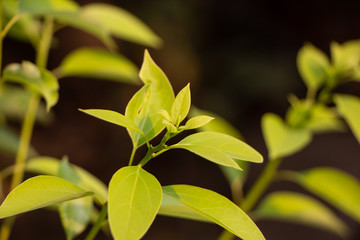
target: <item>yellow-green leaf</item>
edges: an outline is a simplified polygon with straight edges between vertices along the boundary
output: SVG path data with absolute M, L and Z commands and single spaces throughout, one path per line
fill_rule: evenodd
M 91 18 L 99 22 L 102 26 L 104 28 L 115 36 L 126 40 L 145 45 L 155 47 L 159 47 L 162 43 L 161 39 L 153 33 L 154 32 L 135 16 L 125 10 L 115 6 L 101 3 L 95 3 L 93 4 L 89 4 L 83 7 L 83 13 L 85 17 Z
M 309 130 L 303 129 L 293 129 L 286 125 L 280 117 L 276 115 L 271 113 L 266 113 L 262 118 L 262 129 L 265 142 L 269 152 L 270 159 L 274 159 L 288 156 L 297 152 L 303 148 L 309 143 L 311 139 L 311 134 Z
M 202 127 L 212 121 L 214 118 L 209 116 L 203 115 L 195 117 L 189 119 L 184 126 L 181 126 L 180 129 L 191 130 L 189 129 L 194 129 Z
M 77 3 L 75 1 L 69 0 L 19 0 L 18 3 L 18 7 L 20 12 L 35 14 L 48 14 L 56 12 L 72 12 L 77 11 L 79 7 Z
M 84 48 L 80 48 L 68 54 L 62 62 L 58 69 L 59 73 L 61 77 L 74 76 L 78 76 L 103 79 L 115 81 L 119 82 L 134 83 L 138 83 L 138 70 L 136 66 L 130 61 L 123 56 L 119 54 L 113 53 L 100 49 Z
M 214 222 L 244 240 L 266 240 L 253 221 L 235 204 L 226 198 L 212 191 L 198 187 L 187 185 L 172 185 L 170 186 L 163 187 L 163 192 L 190 208 L 209 220 Z
M 160 207 L 162 196 L 162 191 L 161 186 L 155 177 L 141 168 L 141 166 L 130 166 L 119 169 L 113 176 L 110 182 L 109 188 L 108 214 L 111 233 L 116 240 L 120 240 L 124 239 L 131 240 L 136 240 L 141 238 L 146 232 L 152 223 Z
M 274 192 L 269 195 L 260 203 L 259 207 L 255 210 L 254 215 L 257 219 L 273 219 L 307 225 L 320 228 L 337 234 L 343 237 L 348 233 L 348 229 L 341 219 L 336 216 L 331 210 L 320 202 L 313 198 L 299 193 L 280 191 Z
M 58 203 L 78 198 L 84 197 L 91 194 L 91 192 L 86 191 L 71 183 L 63 179 L 53 176 L 37 176 L 27 180 L 10 192 L 0 207 L 0 218 L 4 218 L 26 212 L 45 207 Z
M 177 126 L 184 120 L 188 113 L 191 105 L 190 85 L 189 84 L 181 90 L 175 98 L 175 99 L 172 105 L 170 113 L 171 119 L 173 124 Z
M 346 121 L 349 125 L 353 133 L 357 139 L 360 144 L 360 98 L 354 96 L 348 95 L 336 95 L 335 98 L 335 102 L 340 113 L 345 119 Z
M 57 103 L 58 99 L 58 91 L 59 87 L 58 82 L 54 75 L 49 71 L 43 68 L 39 68 L 31 62 L 27 61 L 23 61 L 22 64 L 14 63 L 8 65 L 4 70 L 3 77 L 3 81 L 14 82 L 21 84 L 30 89 L 36 92 L 42 96 L 46 101 L 48 110 Z
M 307 87 L 315 91 L 323 84 L 327 75 L 327 70 L 329 66 L 329 61 L 327 56 L 321 51 L 312 45 L 310 44 L 305 44 L 299 51 L 297 57 L 297 62 L 298 70 L 301 76 Z
M 359 222 L 360 222 L 360 182 L 356 178 L 345 172 L 334 168 L 326 167 L 321 167 L 315 168 L 306 171 L 301 172 L 297 180 L 301 185 L 313 193 L 322 198 L 353 218 Z
M 128 129 L 129 134 L 133 142 L 134 147 L 136 148 L 144 144 L 146 140 L 150 141 L 164 129 L 165 125 L 163 122 L 163 117 L 158 111 L 165 110 L 169 113 L 174 99 L 174 94 L 171 86 L 166 76 L 160 68 L 154 62 L 147 51 L 145 51 L 144 61 L 140 71 L 140 77 L 145 85 L 135 94 L 126 107 L 125 116 L 130 120 L 135 123 L 142 132 L 144 132 L 145 137 L 137 132 Z

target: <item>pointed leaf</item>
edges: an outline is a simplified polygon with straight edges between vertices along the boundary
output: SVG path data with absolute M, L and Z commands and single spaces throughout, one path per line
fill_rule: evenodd
M 235 168 L 240 169 L 237 163 L 233 159 L 254 162 L 259 163 L 263 161 L 262 156 L 255 150 L 251 147 L 245 143 L 235 138 L 225 134 L 213 132 L 199 132 L 191 135 L 185 138 L 178 143 L 169 147 L 174 148 L 180 148 L 188 150 L 218 164 Z
M 35 14 L 47 14 L 55 12 L 70 12 L 77 11 L 79 7 L 76 2 L 75 2 L 71 0 L 19 0 L 18 3 L 19 1 L 18 7 L 20 12 Z
M 60 203 L 59 208 L 59 212 L 62 224 L 66 234 L 67 239 L 73 239 L 84 231 L 88 224 L 89 224 L 93 205 L 91 196 L 78 199 L 72 200 L 66 202 Z M 68 159 L 64 158 L 61 162 L 58 171 L 58 176 L 64 179 L 77 185 L 81 182 L 81 178 L 74 167 L 70 165 Z
M 58 90 L 59 86 L 57 80 L 51 72 L 45 69 L 40 69 L 32 63 L 27 61 L 23 61 L 22 64 L 13 63 L 8 65 L 4 70 L 3 77 L 3 81 L 7 81 L 19 83 L 25 86 L 41 95 L 46 101 L 48 110 L 57 103 L 58 99 Z
M 123 115 L 114 111 L 109 110 L 95 109 L 90 109 L 86 110 L 78 109 L 81 111 L 85 113 L 100 119 L 132 130 L 137 132 L 141 134 L 143 134 L 143 133 L 133 122 Z
M 74 51 L 67 55 L 60 65 L 58 69 L 60 72 L 61 77 L 72 76 L 79 76 L 111 80 L 120 82 L 133 83 L 138 83 L 138 70 L 136 66 L 131 62 L 123 56 L 118 54 L 113 53 L 100 49 L 85 48 L 81 48 Z
M 194 129 L 202 127 L 207 124 L 215 118 L 209 116 L 203 115 L 201 116 L 199 116 L 191 118 L 186 122 L 185 126 L 181 126 L 180 129 L 185 129 L 187 130 Z
M 329 66 L 329 61 L 327 56 L 321 51 L 312 45 L 310 44 L 306 44 L 299 50 L 297 58 L 297 62 L 298 70 L 307 87 L 311 89 L 316 90 L 323 84 L 327 75 L 327 70 Z
M 140 71 L 140 78 L 145 84 L 133 97 L 128 104 L 126 108 L 125 116 L 137 125 L 139 129 L 143 131 L 145 135 L 145 137 L 137 132 L 130 130 L 128 130 L 130 136 L 133 142 L 134 147 L 136 148 L 144 144 L 146 140 L 150 141 L 152 139 L 164 129 L 165 125 L 163 122 L 163 118 L 159 112 L 161 110 L 165 110 L 170 113 L 171 106 L 174 100 L 174 94 L 171 86 L 166 76 L 160 68 L 154 62 L 147 51 L 145 51 L 144 61 Z
M 311 138 L 311 134 L 308 130 L 302 129 L 293 129 L 285 125 L 285 124 L 280 117 L 272 113 L 268 113 L 263 116 L 262 121 L 262 129 L 266 145 L 268 149 L 270 159 L 274 159 L 288 156 L 297 152 L 306 146 L 310 142 Z
M 150 28 L 149 28 L 135 16 L 121 8 L 111 5 L 100 3 L 95 3 L 93 4 L 89 4 L 83 7 L 83 14 L 87 17 L 94 19 L 100 22 L 102 26 L 110 32 L 115 36 L 123 39 L 137 43 L 154 47 L 159 47 L 162 43 L 161 39 L 154 34 Z
M 174 125 L 179 126 L 180 123 L 184 120 L 188 113 L 191 105 L 191 97 L 189 84 L 181 90 L 175 98 L 175 99 L 172 105 L 170 113 L 171 119 Z
M 94 197 L 103 205 L 107 200 L 108 193 L 107 192 L 107 186 L 101 181 L 90 173 L 83 169 L 75 165 L 71 164 L 79 175 L 81 179 L 78 185 L 85 190 L 90 191 L 94 193 Z M 39 174 L 44 174 L 56 176 L 58 173 L 60 162 L 58 159 L 50 157 L 37 157 L 31 159 L 27 161 L 26 167 L 26 171 L 27 171 Z
M 0 218 L 3 218 L 26 212 L 45 207 L 58 203 L 90 195 L 91 193 L 86 191 L 71 183 L 63 179 L 52 176 L 37 176 L 27 180 L 10 192 L 0 207 Z
M 340 113 L 345 119 L 346 121 L 349 125 L 353 133 L 357 139 L 360 144 L 360 98 L 354 96 L 348 95 L 336 95 L 335 98 L 335 102 Z
M 207 222 L 211 222 L 211 221 L 184 204 L 176 200 L 168 194 L 164 193 L 163 196 L 160 209 L 159 210 L 158 214 L 171 217 L 183 218 L 185 219 L 201 221 Z
M 308 170 L 301 173 L 297 180 L 301 185 L 313 193 L 327 201 L 351 217 L 360 222 L 360 182 L 355 178 L 349 174 L 343 171 L 337 169 L 326 167 L 321 167 Z
M 184 185 L 172 185 L 164 187 L 163 188 L 164 193 L 172 197 L 200 214 L 210 220 L 221 226 L 235 235 L 245 240 L 258 240 L 265 239 L 264 237 L 253 221 L 236 205 L 226 198 L 212 191 L 194 186 Z
M 116 239 L 136 240 L 141 238 L 146 232 L 152 223 L 160 207 L 162 196 L 162 190 L 160 185 L 156 178 L 141 168 L 141 166 L 131 166 L 122 168 L 115 173 L 112 178 L 109 185 L 109 191 L 108 212 L 110 228 L 113 236 Z
M 254 215 L 257 219 L 275 219 L 307 225 L 320 228 L 334 233 L 344 237 L 348 230 L 345 224 L 328 208 L 320 202 L 313 198 L 312 197 L 297 193 L 283 191 L 274 192 L 269 195 L 260 203 L 259 207 L 255 210 Z

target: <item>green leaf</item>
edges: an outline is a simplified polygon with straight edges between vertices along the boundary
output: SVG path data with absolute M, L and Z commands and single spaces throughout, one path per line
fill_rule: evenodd
M 89 4 L 83 7 L 83 12 L 84 16 L 95 20 L 99 22 L 102 26 L 104 28 L 115 36 L 126 40 L 145 45 L 155 47 L 161 46 L 162 42 L 160 38 L 156 36 L 150 28 L 149 28 L 141 21 L 138 18 L 121 8 L 111 5 L 99 3 L 95 3 L 93 4 Z
M 174 125 L 179 126 L 180 123 L 184 120 L 188 113 L 191 105 L 190 85 L 189 84 L 181 90 L 176 97 L 172 105 L 170 113 L 171 119 Z
M 334 233 L 344 237 L 348 232 L 346 225 L 328 208 L 320 202 L 309 196 L 298 193 L 282 191 L 274 192 L 267 196 L 260 204 L 254 213 L 255 219 L 275 219 L 307 225 L 320 228 Z
M 258 240 L 265 239 L 264 237 L 253 221 L 236 205 L 226 198 L 212 191 L 194 186 L 184 185 L 172 185 L 170 186 L 163 187 L 163 192 L 200 214 L 206 218 L 212 221 L 239 237 L 245 240 Z
M 158 214 L 171 217 L 183 218 L 185 219 L 201 221 L 207 222 L 211 222 L 211 221 L 195 211 L 189 207 L 171 197 L 171 196 L 165 193 L 164 192 L 160 208 L 158 212 Z
M 346 121 L 349 125 L 353 133 L 357 139 L 360 144 L 360 98 L 354 96 L 348 95 L 336 95 L 335 98 L 335 102 L 340 113 L 345 119 Z
M 353 218 L 359 222 L 360 222 L 360 183 L 357 179 L 345 172 L 340 170 L 328 167 L 320 167 L 318 168 L 314 168 L 307 171 L 303 171 L 299 176 L 297 180 L 302 186 L 318 196 L 322 198 Z
M 308 130 L 304 129 L 294 129 L 287 126 L 285 124 L 280 117 L 276 115 L 271 113 L 266 113 L 262 118 L 261 125 L 262 123 L 262 129 L 266 145 L 268 149 L 270 159 L 274 159 L 288 156 L 295 153 L 299 151 L 307 145 L 311 140 L 311 134 Z
M 52 176 L 37 176 L 27 180 L 10 192 L 0 207 L 0 218 L 4 218 L 26 212 L 45 207 L 58 203 L 78 198 L 84 197 L 92 193 L 85 191 L 77 186 L 63 179 Z
M 301 76 L 308 88 L 312 89 L 315 91 L 323 84 L 327 75 L 327 70 L 329 66 L 329 61 L 327 56 L 321 51 L 312 45 L 310 44 L 306 44 L 299 50 L 297 58 L 297 62 L 298 70 Z
M 340 45 L 340 44 L 336 42 L 332 42 L 330 46 L 332 58 L 336 73 L 339 77 L 344 78 L 348 78 L 356 80 L 360 80 L 356 74 L 359 67 L 360 55 L 360 40 L 352 40 L 344 43 Z
M 119 82 L 134 83 L 138 83 L 138 70 L 136 66 L 131 62 L 123 56 L 118 54 L 113 53 L 100 49 L 85 48 L 81 48 L 74 51 L 66 56 L 59 67 L 58 70 L 61 76 L 61 77 L 74 76 L 79 76 L 102 79 L 111 80 Z
M 107 200 L 108 193 L 107 190 L 107 186 L 101 181 L 93 175 L 85 170 L 77 166 L 70 164 L 76 171 L 79 176 L 80 176 L 81 180 L 78 184 L 81 188 L 94 193 L 94 197 L 103 205 Z M 26 164 L 26 171 L 35 173 L 40 174 L 44 174 L 56 176 L 58 174 L 58 170 L 60 165 L 60 161 L 56 158 L 40 156 L 41 157 L 36 157 L 28 160 Z
M 1 124 L 0 125 L 0 152 L 5 153 L 3 152 L 13 155 L 11 156 L 15 156 L 17 152 L 19 142 L 19 138 L 17 134 L 8 128 Z
M 78 199 L 72 200 L 66 202 L 60 203 L 59 208 L 59 212 L 62 224 L 66 234 L 67 239 L 73 239 L 84 231 L 88 224 L 89 224 L 93 205 L 91 196 Z M 61 162 L 58 171 L 58 176 L 72 183 L 77 185 L 81 182 L 81 178 L 74 167 L 70 165 L 68 159 L 65 157 Z
M 191 130 L 189 129 L 194 129 L 202 127 L 212 121 L 214 118 L 209 116 L 203 115 L 201 116 L 199 116 L 191 118 L 187 121 L 185 125 L 180 127 L 180 129 Z
M 199 132 L 191 135 L 185 138 L 178 143 L 174 145 L 170 146 L 170 148 L 180 148 L 188 150 L 194 153 L 220 165 L 228 166 L 233 168 L 240 169 L 239 165 L 232 159 L 254 162 L 259 163 L 263 161 L 262 156 L 255 150 L 251 147 L 245 143 L 235 138 L 225 134 L 214 132 Z
M 164 129 L 165 125 L 163 122 L 163 116 L 158 112 L 161 110 L 165 110 L 169 113 L 174 99 L 174 94 L 171 86 L 166 76 L 160 68 L 154 62 L 147 51 L 145 51 L 144 61 L 140 71 L 140 78 L 145 84 L 133 97 L 128 104 L 126 108 L 125 116 L 137 125 L 139 129 L 143 131 L 145 135 L 145 137 L 137 132 L 128 129 L 129 134 L 135 148 L 139 147 L 144 144 L 147 140 L 149 141 L 159 134 Z
M 231 124 L 220 116 L 208 111 L 205 111 L 195 107 L 191 107 L 190 113 L 189 115 L 193 117 L 204 115 L 207 115 L 214 118 L 212 121 L 205 125 L 201 126 L 198 130 L 203 131 L 212 131 L 226 134 L 232 136 L 241 140 L 243 140 L 243 138 L 239 131 Z M 238 164 L 243 171 L 239 171 L 233 168 L 221 166 L 220 167 L 223 173 L 231 186 L 233 193 L 240 191 L 247 175 L 248 170 L 249 166 L 248 162 L 244 161 L 237 161 Z
M 139 166 L 130 166 L 119 169 L 113 176 L 110 182 L 109 188 L 108 214 L 110 227 L 112 234 L 115 239 L 122 239 L 133 240 L 140 239 L 146 232 L 152 223 L 160 207 L 162 196 L 162 191 L 161 186 L 155 177 L 144 170 Z
M 18 8 L 21 13 L 41 14 L 45 14 L 44 15 L 56 12 L 72 12 L 77 11 L 79 7 L 76 2 L 75 2 L 71 0 L 19 0 L 18 3 Z
M 5 115 L 6 119 L 11 120 L 22 122 L 25 116 L 30 98 L 31 97 L 31 93 L 25 89 L 18 87 L 5 84 L 1 86 L 0 95 L 0 113 Z M 45 105 L 41 103 L 38 108 L 36 116 L 36 122 L 45 125 L 50 123 L 53 119 L 53 115 L 46 112 Z
M 45 69 L 39 68 L 32 63 L 28 61 L 23 61 L 22 64 L 13 63 L 8 65 L 4 70 L 3 77 L 3 81 L 7 81 L 22 84 L 28 88 L 36 92 L 42 96 L 46 101 L 48 110 L 56 104 L 58 100 L 58 92 L 59 86 L 57 80 L 51 72 Z
M 81 111 L 85 113 L 100 119 L 132 130 L 137 132 L 141 134 L 144 134 L 134 123 L 125 116 L 121 114 L 114 111 L 109 110 L 95 109 L 90 109 L 86 110 L 78 109 Z

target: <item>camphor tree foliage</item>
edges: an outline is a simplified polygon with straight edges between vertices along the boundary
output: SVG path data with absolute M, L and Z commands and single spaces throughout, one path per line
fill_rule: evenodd
M 0 2 L 1 24 L 0 57 L 8 52 L 2 49 L 2 38 L 12 37 L 29 43 L 35 48 L 36 60 L 9 64 L 1 69 L 0 104 L 0 150 L 14 156 L 14 164 L 1 171 L 0 181 L 10 180 L 10 188 L 0 207 L 0 218 L 4 218 L 0 231 L 0 239 L 9 239 L 16 215 L 45 207 L 59 213 L 64 230 L 64 239 L 74 239 L 91 225 L 85 235 L 87 240 L 96 238 L 100 230 L 111 239 L 141 239 L 147 231 L 158 214 L 214 223 L 225 229 L 218 239 L 232 239 L 236 236 L 245 240 L 260 240 L 265 238 L 253 220 L 273 218 L 310 225 L 325 229 L 345 238 L 352 232 L 327 206 L 310 196 L 286 191 L 274 192 L 266 196 L 256 205 L 264 192 L 274 179 L 289 180 L 295 182 L 359 222 L 360 218 L 360 186 L 358 180 L 343 171 L 333 168 L 321 167 L 299 172 L 278 170 L 281 160 L 300 150 L 311 142 L 312 134 L 343 130 L 346 122 L 360 142 L 360 101 L 358 97 L 331 93 L 334 88 L 348 81 L 360 79 L 360 41 L 350 41 L 343 44 L 331 43 L 331 60 L 323 53 L 310 44 L 305 45 L 298 53 L 298 69 L 308 89 L 308 93 L 305 99 L 290 96 L 291 105 L 284 120 L 275 114 L 264 114 L 262 121 L 262 128 L 269 154 L 269 160 L 257 181 L 243 197 L 242 187 L 246 179 L 249 163 L 263 163 L 263 158 L 257 151 L 240 139 L 240 134 L 222 118 L 191 106 L 190 83 L 176 94 L 165 74 L 145 50 L 143 62 L 140 70 L 125 57 L 118 53 L 114 38 L 120 38 L 150 47 L 158 47 L 162 42 L 145 24 L 123 9 L 103 3 L 94 3 L 82 6 L 71 0 L 5 0 Z M 59 159 L 42 155 L 30 145 L 35 121 L 46 121 L 48 115 L 60 96 L 58 80 L 69 76 L 81 76 L 130 83 L 138 83 L 140 78 L 142 86 L 129 101 L 123 113 L 102 109 L 78 109 L 84 113 L 127 129 L 133 148 L 125 166 L 115 170 L 109 183 L 105 184 L 83 168 L 70 163 L 66 157 Z M 162 186 L 155 176 L 146 170 L 146 165 L 159 155 L 172 149 L 185 149 L 220 166 L 228 181 L 233 194 L 233 201 L 215 192 L 195 186 L 185 185 Z M 107 49 L 81 48 L 69 53 L 55 70 L 47 70 L 47 61 L 53 36 L 57 31 L 66 26 L 70 26 L 93 35 L 102 41 Z M 19 137 L 7 124 L 7 120 L 16 118 L 23 123 Z M 138 163 L 134 159 L 141 146 L 148 150 Z M 36 173 L 35 177 L 24 180 L 24 172 Z M 168 142 L 177 135 L 177 143 Z

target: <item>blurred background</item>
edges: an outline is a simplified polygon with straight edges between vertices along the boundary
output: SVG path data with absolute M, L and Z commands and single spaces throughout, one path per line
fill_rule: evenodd
M 306 95 L 305 87 L 296 69 L 296 54 L 305 42 L 310 42 L 328 54 L 330 41 L 342 42 L 360 37 L 360 1 L 321 0 L 317 1 L 273 1 L 261 0 L 245 1 L 223 0 L 156 0 L 108 1 L 77 0 L 82 5 L 92 2 L 106 2 L 126 9 L 149 25 L 165 41 L 162 49 L 149 49 L 153 58 L 168 76 L 176 93 L 189 82 L 191 83 L 192 103 L 196 106 L 222 116 L 230 122 L 242 133 L 249 144 L 266 156 L 267 152 L 261 135 L 260 118 L 266 112 L 275 112 L 283 117 L 288 106 L 287 97 L 290 92 L 302 98 Z M 49 125 L 36 127 L 33 138 L 33 144 L 40 154 L 60 158 L 66 154 L 71 162 L 81 166 L 108 183 L 113 173 L 119 168 L 126 165 L 131 151 L 131 142 L 125 129 L 103 122 L 79 112 L 78 108 L 96 108 L 109 109 L 124 113 L 126 104 L 139 87 L 106 81 L 80 78 L 67 78 L 60 81 L 60 99 L 54 110 L 55 120 Z M 162 184 L 191 184 L 210 189 L 229 197 L 230 193 L 226 180 L 216 166 L 186 151 L 174 150 L 164 154 L 147 165 L 146 169 L 157 177 Z M 360 180 L 360 146 L 350 132 L 316 135 L 312 144 L 299 153 L 287 158 L 282 165 L 283 169 L 303 170 L 316 166 L 335 166 L 352 174 Z M 215 239 L 222 230 L 214 225 L 159 216 L 143 239 L 165 239 L 180 240 Z M 22 215 L 16 222 L 13 239 L 29 239 L 25 236 L 35 236 L 30 239 L 65 239 L 63 235 L 54 238 L 54 232 L 61 232 L 60 221 L 56 213 L 40 210 L 44 215 L 33 212 Z M 341 240 L 338 236 L 316 229 L 282 222 L 258 221 L 258 225 L 268 240 L 293 239 Z M 55 68 L 66 54 L 80 46 L 103 46 L 96 38 L 72 28 L 65 28 L 57 33 L 57 47 L 50 52 L 49 69 Z M 29 45 L 7 39 L 4 44 L 5 63 L 22 61 L 24 54 L 32 61 L 35 54 Z M 140 67 L 145 47 L 117 39 L 121 52 Z M 269 192 L 278 189 L 305 192 L 294 184 L 277 182 L 270 187 Z M 263 164 L 251 164 L 251 173 L 244 191 L 249 188 L 263 168 Z M 349 83 L 335 91 L 360 95 L 360 84 Z M 360 239 L 360 226 L 343 214 L 335 210 L 355 231 L 353 240 Z M 141 149 L 134 159 L 139 161 L 147 149 Z M 1 163 L 6 166 L 13 160 Z

